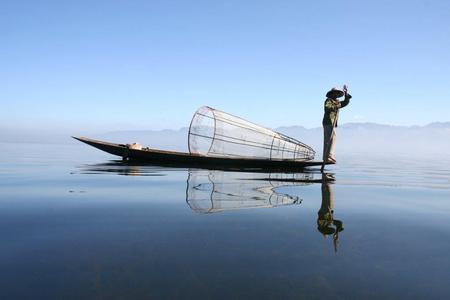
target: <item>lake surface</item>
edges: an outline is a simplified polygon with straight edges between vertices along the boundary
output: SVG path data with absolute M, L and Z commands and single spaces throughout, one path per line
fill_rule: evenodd
M 0 299 L 296 299 L 445 299 L 450 297 L 450 156 L 423 160 L 402 156 L 368 157 L 364 155 L 338 155 L 339 164 L 328 168 L 325 176 L 316 170 L 296 174 L 229 172 L 179 169 L 122 164 L 109 155 L 83 145 L 55 145 L 1 144 L 0 177 Z

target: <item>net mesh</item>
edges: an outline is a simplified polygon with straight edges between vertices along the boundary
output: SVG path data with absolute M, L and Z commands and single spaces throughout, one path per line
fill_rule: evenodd
M 307 181 L 314 176 L 307 173 L 285 174 L 278 173 L 273 174 L 240 173 L 202 170 L 191 170 L 187 181 L 186 202 L 192 210 L 198 213 L 211 213 L 231 210 L 235 210 L 253 208 L 266 208 L 289 205 L 300 204 L 302 200 L 297 195 L 291 195 L 278 192 L 276 188 L 287 186 L 291 186 L 308 185 Z
M 314 158 L 315 152 L 311 147 L 297 140 L 274 131 L 252 123 L 243 119 L 209 107 L 204 106 L 198 109 L 194 115 L 191 122 L 188 139 L 189 150 L 191 154 L 219 157 L 225 157 L 258 159 L 281 160 L 306 161 Z

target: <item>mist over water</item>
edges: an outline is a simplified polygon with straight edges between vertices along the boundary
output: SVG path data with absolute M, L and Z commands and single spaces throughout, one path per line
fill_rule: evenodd
M 293 174 L 209 171 L 196 169 L 177 169 L 135 164 L 124 164 L 109 155 L 83 145 L 1 144 L 3 151 L 0 162 L 0 299 L 48 298 L 134 298 L 139 299 L 246 298 L 277 299 L 322 298 L 344 299 L 353 298 L 412 298 L 416 299 L 447 298 L 450 294 L 448 283 L 450 239 L 450 159 L 444 152 L 441 156 L 396 154 L 358 154 L 347 151 L 337 152 L 338 165 L 328 167 L 324 177 L 315 169 Z

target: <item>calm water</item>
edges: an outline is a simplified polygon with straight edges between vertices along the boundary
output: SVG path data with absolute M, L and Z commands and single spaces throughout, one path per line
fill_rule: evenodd
M 334 299 L 381 299 L 442 299 L 450 297 L 450 162 L 449 156 L 426 161 L 403 157 L 368 158 L 362 155 L 338 156 L 340 164 L 329 169 L 326 177 L 315 171 L 299 174 L 277 174 L 207 171 L 126 165 L 113 161 L 113 157 L 81 144 L 68 146 L 1 144 L 0 175 L 0 299 L 132 299 L 251 299 Z

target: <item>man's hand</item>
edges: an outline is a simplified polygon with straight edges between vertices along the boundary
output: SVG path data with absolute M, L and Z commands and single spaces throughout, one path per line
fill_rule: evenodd
M 343 91 L 346 96 L 348 92 L 348 86 L 346 85 L 343 86 Z

